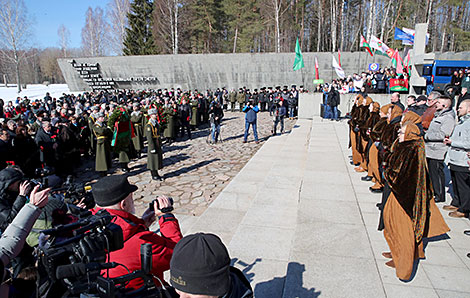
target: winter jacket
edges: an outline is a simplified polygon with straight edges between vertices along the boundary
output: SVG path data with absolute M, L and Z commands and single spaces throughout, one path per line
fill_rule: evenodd
M 470 152 L 470 114 L 461 117 L 459 124 L 455 127 L 453 132 L 450 138 L 451 140 L 451 145 L 447 153 L 446 162 L 452 165 L 463 167 L 469 167 L 468 163 L 469 159 L 466 153 Z
M 31 204 L 27 204 L 22 207 L 20 211 L 15 218 L 2 235 L 0 239 L 0 259 L 4 265 L 8 264 L 12 258 L 16 257 L 20 252 L 33 225 L 41 213 L 41 209 Z
M 141 244 L 147 243 L 151 243 L 153 247 L 152 268 L 151 273 L 157 277 L 163 282 L 163 272 L 170 269 L 170 262 L 176 243 L 183 237 L 177 219 L 171 215 L 167 215 L 160 217 L 159 222 L 161 236 L 154 232 L 148 230 L 143 220 L 127 212 L 121 210 L 105 209 L 112 215 L 117 216 L 113 222 L 121 227 L 123 231 L 124 247 L 121 249 L 110 253 L 110 257 L 109 262 L 116 262 L 124 265 L 131 271 L 141 270 L 140 250 Z M 123 266 L 119 266 L 109 270 L 109 277 L 113 278 L 127 274 L 127 270 Z M 134 279 L 128 283 L 127 288 L 133 289 L 137 289 L 143 286 L 143 280 L 139 279 Z M 97 207 L 92 210 L 94 214 L 102 208 Z M 158 280 L 154 279 L 155 284 L 159 287 L 161 286 Z M 106 269 L 102 272 L 106 277 Z
M 340 96 L 338 91 L 332 89 L 328 94 L 327 100 L 327 104 L 332 107 L 335 107 L 339 105 L 340 103 Z
M 444 138 L 451 135 L 453 130 L 455 126 L 455 119 L 456 115 L 453 109 L 447 109 L 447 110 L 436 112 L 434 117 L 429 126 L 429 127 L 424 136 L 425 143 L 426 157 L 439 160 L 444 160 L 445 154 L 448 148 L 443 142 Z
M 20 180 L 24 177 L 19 171 L 11 168 L 6 168 L 0 172 L 0 232 L 4 231 L 17 215 L 26 202 L 26 197 L 19 195 L 8 190 L 9 186 L 16 181 Z
M 257 114 L 259 110 L 260 109 L 256 106 L 255 105 L 252 109 L 250 106 L 246 106 L 243 109 L 244 114 L 245 112 L 245 118 L 246 122 L 251 123 L 256 123 L 257 119 Z
M 221 297 L 224 298 L 249 298 L 253 297 L 253 292 L 250 284 L 246 278 L 240 270 L 234 267 L 230 267 L 230 289 L 228 293 Z
M 178 109 L 179 115 L 180 118 L 182 122 L 188 122 L 192 117 L 192 112 L 191 108 L 189 104 L 180 105 Z

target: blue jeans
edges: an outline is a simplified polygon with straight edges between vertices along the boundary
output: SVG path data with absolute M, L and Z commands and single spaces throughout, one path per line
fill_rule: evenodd
M 333 106 L 335 107 L 331 107 L 332 113 L 332 119 L 338 120 L 338 111 L 337 106 Z
M 332 118 L 332 114 L 331 107 L 328 105 L 324 105 L 324 113 L 323 117 L 324 119 L 328 119 Z
M 291 118 L 295 117 L 294 116 L 295 107 L 289 107 L 288 109 L 289 113 L 289 117 Z
M 244 137 L 244 141 L 247 141 L 247 139 L 249 131 L 250 125 L 252 126 L 254 135 L 255 141 L 258 141 L 257 126 L 256 122 L 252 123 L 250 123 L 247 121 L 245 121 L 245 128 Z
M 213 142 L 215 143 L 218 138 L 218 137 L 220 133 L 220 124 L 211 123 L 211 137 Z

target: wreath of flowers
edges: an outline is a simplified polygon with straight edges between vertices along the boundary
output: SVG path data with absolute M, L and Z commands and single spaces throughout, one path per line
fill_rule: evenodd
M 126 122 L 126 121 L 130 122 L 130 120 L 129 113 L 123 108 L 119 106 L 118 106 L 109 117 L 108 121 L 108 125 L 111 129 L 115 130 L 115 123 Z M 127 138 L 116 138 L 116 142 L 113 147 L 112 147 L 115 152 L 126 151 L 126 153 L 129 149 L 129 146 L 131 138 L 131 137 Z
M 162 104 L 156 101 L 153 101 L 150 106 L 151 108 L 155 108 L 157 111 L 157 120 L 160 126 L 161 131 L 164 131 L 168 124 L 168 119 L 169 115 L 166 113 Z

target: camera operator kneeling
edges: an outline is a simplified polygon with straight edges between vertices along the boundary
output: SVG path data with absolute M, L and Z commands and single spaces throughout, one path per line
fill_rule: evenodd
M 160 210 L 172 206 L 168 197 L 158 197 L 154 204 L 154 212 L 150 207 L 146 210 L 141 218 L 136 217 L 134 203 L 132 193 L 138 188 L 134 185 L 130 185 L 125 176 L 121 175 L 119 176 L 110 176 L 102 178 L 93 186 L 92 191 L 97 207 L 91 210 L 94 214 L 101 209 L 105 209 L 112 215 L 116 217 L 114 223 L 118 225 L 122 228 L 124 241 L 124 247 L 119 250 L 111 252 L 109 262 L 116 262 L 125 266 L 131 271 L 140 270 L 141 268 L 140 250 L 143 243 L 151 243 L 153 252 L 151 273 L 159 279 L 167 286 L 163 279 L 163 272 L 170 268 L 170 260 L 172 256 L 175 245 L 183 237 L 177 220 L 172 213 L 164 213 Z M 124 267 L 120 266 L 109 270 L 109 277 L 112 278 L 127 274 L 128 272 Z M 143 286 L 143 279 L 134 279 L 127 284 L 126 288 L 133 289 L 137 289 Z M 153 232 L 148 229 L 155 220 L 158 216 L 161 236 Z M 157 287 L 161 287 L 160 282 L 154 278 L 154 281 Z

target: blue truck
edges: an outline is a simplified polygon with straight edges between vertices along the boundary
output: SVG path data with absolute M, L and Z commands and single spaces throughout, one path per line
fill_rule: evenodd
M 433 64 L 427 64 L 423 65 L 422 77 L 426 78 L 427 84 L 427 93 L 433 90 L 438 91 L 442 93 L 447 93 L 447 89 L 451 88 L 451 78 L 454 72 L 466 68 L 470 68 L 470 61 L 460 60 L 435 60 Z

